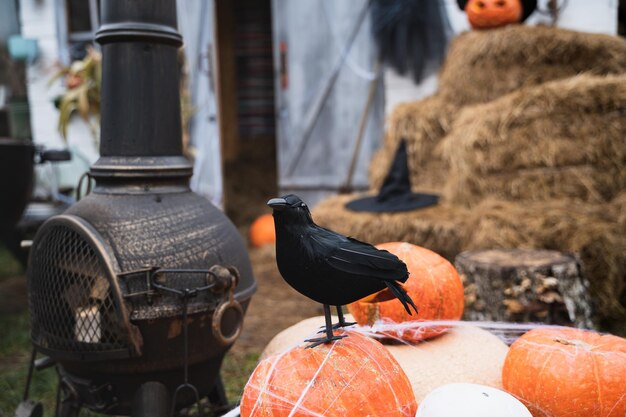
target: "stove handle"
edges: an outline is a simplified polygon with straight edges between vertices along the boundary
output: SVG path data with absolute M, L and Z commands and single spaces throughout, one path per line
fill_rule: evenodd
M 211 268 L 217 282 L 221 282 L 224 289 L 228 289 L 228 299 L 220 303 L 216 308 L 213 314 L 212 325 L 212 333 L 216 340 L 223 346 L 228 346 L 233 344 L 241 334 L 244 314 L 242 306 L 234 297 L 234 292 L 239 280 L 239 275 L 238 270 L 234 267 L 227 268 L 217 265 Z
M 212 270 L 215 266 L 210 269 L 182 269 L 160 268 L 154 268 L 147 270 L 149 274 L 149 287 L 165 292 L 177 295 L 183 300 L 187 300 L 191 298 L 196 297 L 199 293 L 214 289 L 220 285 L 220 283 Z M 207 285 L 190 288 L 180 289 L 173 288 L 157 282 L 157 276 L 164 274 L 171 274 L 169 273 L 184 274 L 203 274 L 209 276 L 211 279 Z
M 218 304 L 213 313 L 212 322 L 212 333 L 217 342 L 224 346 L 228 346 L 234 343 L 241 333 L 244 314 L 242 306 L 234 297 L 234 293 L 241 276 L 236 268 L 232 266 L 227 267 L 219 265 L 214 265 L 209 270 L 187 269 L 155 269 L 151 270 L 150 284 L 154 289 L 178 295 L 183 301 L 187 301 L 202 292 L 209 290 L 217 294 L 222 294 L 227 292 L 227 298 Z M 208 275 L 211 279 L 207 285 L 193 288 L 187 288 L 183 290 L 168 287 L 155 281 L 157 276 L 166 273 L 203 273 Z

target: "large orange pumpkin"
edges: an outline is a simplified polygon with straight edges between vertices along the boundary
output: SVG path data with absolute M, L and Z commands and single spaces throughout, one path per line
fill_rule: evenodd
M 486 29 L 499 27 L 518 22 L 522 19 L 522 5 L 520 0 L 469 0 L 466 5 L 465 9 L 470 25 L 475 29 Z
M 409 380 L 396 361 L 379 342 L 354 332 L 348 332 L 349 336 L 332 343 L 308 349 L 303 345 L 279 354 L 273 355 L 261 361 L 251 376 L 244 390 L 240 409 L 242 417 L 309 417 L 313 416 L 338 417 L 393 416 L 413 417 L 418 409 Z
M 419 326 L 418 321 L 449 320 L 457 320 L 462 317 L 464 306 L 464 293 L 462 281 L 457 271 L 451 263 L 436 253 L 425 248 L 403 242 L 391 242 L 377 245 L 377 248 L 387 250 L 397 256 L 406 263 L 410 273 L 409 278 L 403 286 L 418 308 L 418 314 L 409 315 L 398 300 L 394 298 L 385 290 L 360 300 L 347 306 L 349 311 L 360 325 L 373 325 L 379 320 L 390 323 L 401 323 L 412 322 L 417 324 L 399 332 L 384 332 L 388 337 L 395 338 L 399 337 L 403 340 L 413 342 L 433 337 L 445 332 L 446 328 L 442 326 Z
M 529 409 L 534 417 L 624 417 L 626 413 L 626 339 L 611 335 L 601 335 L 592 331 L 564 328 L 541 328 L 530 331 L 521 337 L 511 346 L 503 367 L 503 385 L 506 390 L 520 399 Z
M 255 247 L 259 247 L 264 245 L 273 243 L 276 241 L 274 220 L 271 214 L 265 214 L 258 217 L 251 225 L 249 231 L 249 235 L 250 243 Z

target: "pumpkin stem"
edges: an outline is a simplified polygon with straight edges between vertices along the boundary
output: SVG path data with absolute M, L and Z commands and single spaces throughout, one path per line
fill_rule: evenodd
M 557 338 L 553 340 L 556 342 L 564 345 L 579 346 L 589 350 L 593 348 L 594 347 L 580 340 L 571 340 L 565 339 Z

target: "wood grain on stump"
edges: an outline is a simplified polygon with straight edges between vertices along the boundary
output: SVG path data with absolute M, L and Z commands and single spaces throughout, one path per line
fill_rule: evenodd
M 540 322 L 563 325 L 574 325 L 578 327 L 593 328 L 595 321 L 592 304 L 589 294 L 589 283 L 583 275 L 580 261 L 576 255 L 546 250 L 513 249 L 507 250 L 495 249 L 489 250 L 463 252 L 456 257 L 455 265 L 462 277 L 465 288 L 465 319 L 516 322 Z

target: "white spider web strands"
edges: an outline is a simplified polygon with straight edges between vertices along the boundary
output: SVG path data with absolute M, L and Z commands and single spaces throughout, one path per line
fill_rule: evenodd
M 425 333 L 430 330 L 436 329 L 445 332 L 446 329 L 456 327 L 471 327 L 480 328 L 489 332 L 496 336 L 509 346 L 520 336 L 530 330 L 541 327 L 548 327 L 561 328 L 564 326 L 549 325 L 542 323 L 520 323 L 477 321 L 444 320 L 422 321 L 410 321 L 402 323 L 398 323 L 382 320 L 380 320 L 371 326 L 356 326 L 353 330 L 370 337 L 378 339 L 391 339 L 396 342 L 404 344 L 415 345 L 400 338 L 405 331 L 413 331 L 419 333 Z
M 375 339 L 387 339 L 398 345 L 403 344 L 419 349 L 437 338 L 414 343 L 403 340 L 400 336 L 407 330 L 423 333 L 436 329 L 448 329 L 466 327 L 480 328 L 493 334 L 509 346 L 523 334 L 533 329 L 540 328 L 564 328 L 563 326 L 549 325 L 542 323 L 520 323 L 449 320 L 415 321 L 400 323 L 380 320 L 371 326 L 351 326 L 347 330 Z M 316 384 L 316 380 L 324 366 L 330 366 L 329 361 L 337 343 L 341 343 L 341 340 L 333 342 L 311 379 L 306 384 L 296 401 L 276 395 L 271 390 L 271 380 L 282 357 L 291 351 L 305 344 L 304 340 L 315 337 L 319 337 L 318 328 L 312 329 L 310 335 L 297 342 L 285 346 L 281 351 L 261 360 L 270 362 L 270 367 L 265 376 L 263 386 L 256 385 L 252 387 L 257 391 L 258 397 L 248 417 L 260 417 L 268 415 L 261 413 L 262 401 L 270 398 L 287 407 L 289 417 L 293 417 L 297 411 L 300 416 L 325 417 L 338 414 L 325 414 L 331 408 L 335 401 L 339 398 L 346 387 L 337 388 L 338 392 L 336 396 L 322 413 L 310 409 L 304 405 L 308 393 Z M 240 417 L 240 407 L 237 407 L 221 417 Z M 349 383 L 360 375 L 356 368 L 352 374 L 346 376 Z M 389 380 L 382 380 L 381 384 L 389 385 Z M 403 411 L 399 410 L 396 415 L 401 416 Z
M 396 408 L 391 413 L 375 414 L 380 417 L 393 416 L 413 417 L 413 413 L 409 412 L 411 404 L 401 404 L 402 399 L 392 388 L 396 373 L 401 369 L 394 359 L 389 360 L 397 367 L 386 372 L 382 371 L 390 368 L 389 364 L 380 363 L 374 355 L 372 347 L 368 344 L 353 344 L 349 349 L 351 354 L 355 354 L 362 358 L 356 366 L 349 368 L 343 367 L 342 358 L 346 355 L 345 351 L 339 352 L 335 349 L 347 339 L 342 339 L 332 342 L 319 361 L 319 366 L 314 371 L 306 369 L 306 374 L 314 373 L 307 381 L 299 381 L 297 389 L 302 391 L 295 391 L 295 399 L 282 397 L 275 393 L 273 383 L 277 372 L 284 373 L 286 368 L 280 369 L 282 358 L 293 350 L 307 345 L 306 339 L 320 337 L 316 327 L 308 336 L 297 342 L 284 347 L 281 351 L 261 360 L 260 367 L 265 362 L 270 364 L 269 370 L 264 374 L 262 383 L 253 385 L 251 380 L 247 383 L 255 392 L 256 400 L 251 410 L 247 416 L 252 417 L 272 416 L 262 408 L 268 406 L 262 401 L 275 400 L 270 407 L 275 410 L 286 407 L 280 411 L 289 412 L 288 417 L 301 416 L 322 417 L 342 415 L 343 411 L 335 403 L 341 398 L 343 393 L 351 387 L 353 382 L 361 379 L 370 381 L 373 374 L 381 387 L 386 387 L 394 401 Z M 314 410 L 307 404 L 308 394 L 312 389 L 323 390 L 324 411 Z M 333 375 L 344 373 L 335 383 L 328 385 L 329 376 L 322 377 L 319 373 L 330 368 Z M 368 392 L 356 401 L 359 406 L 367 410 L 368 404 L 368 394 L 371 398 L 372 393 Z M 239 416 L 239 407 L 223 417 L 232 417 Z M 353 332 L 356 327 L 350 327 L 348 332 Z M 315 347 L 311 352 L 325 348 Z M 319 391 L 314 397 L 320 398 Z M 320 404 L 310 404 L 314 406 Z
M 278 363 L 283 356 L 293 349 L 297 348 L 301 343 L 299 342 L 292 345 L 278 354 L 264 360 L 272 359 L 270 370 L 268 371 L 264 382 L 264 386 L 267 386 L 275 370 Z M 256 411 L 257 411 L 264 393 L 270 396 L 273 396 L 273 394 L 267 391 L 266 387 L 255 387 L 259 394 L 250 415 L 254 416 Z M 289 403 L 290 401 L 284 398 L 276 398 L 285 403 Z M 317 370 L 316 375 L 317 375 L 321 369 L 321 365 Z M 330 350 L 328 355 L 330 354 Z

